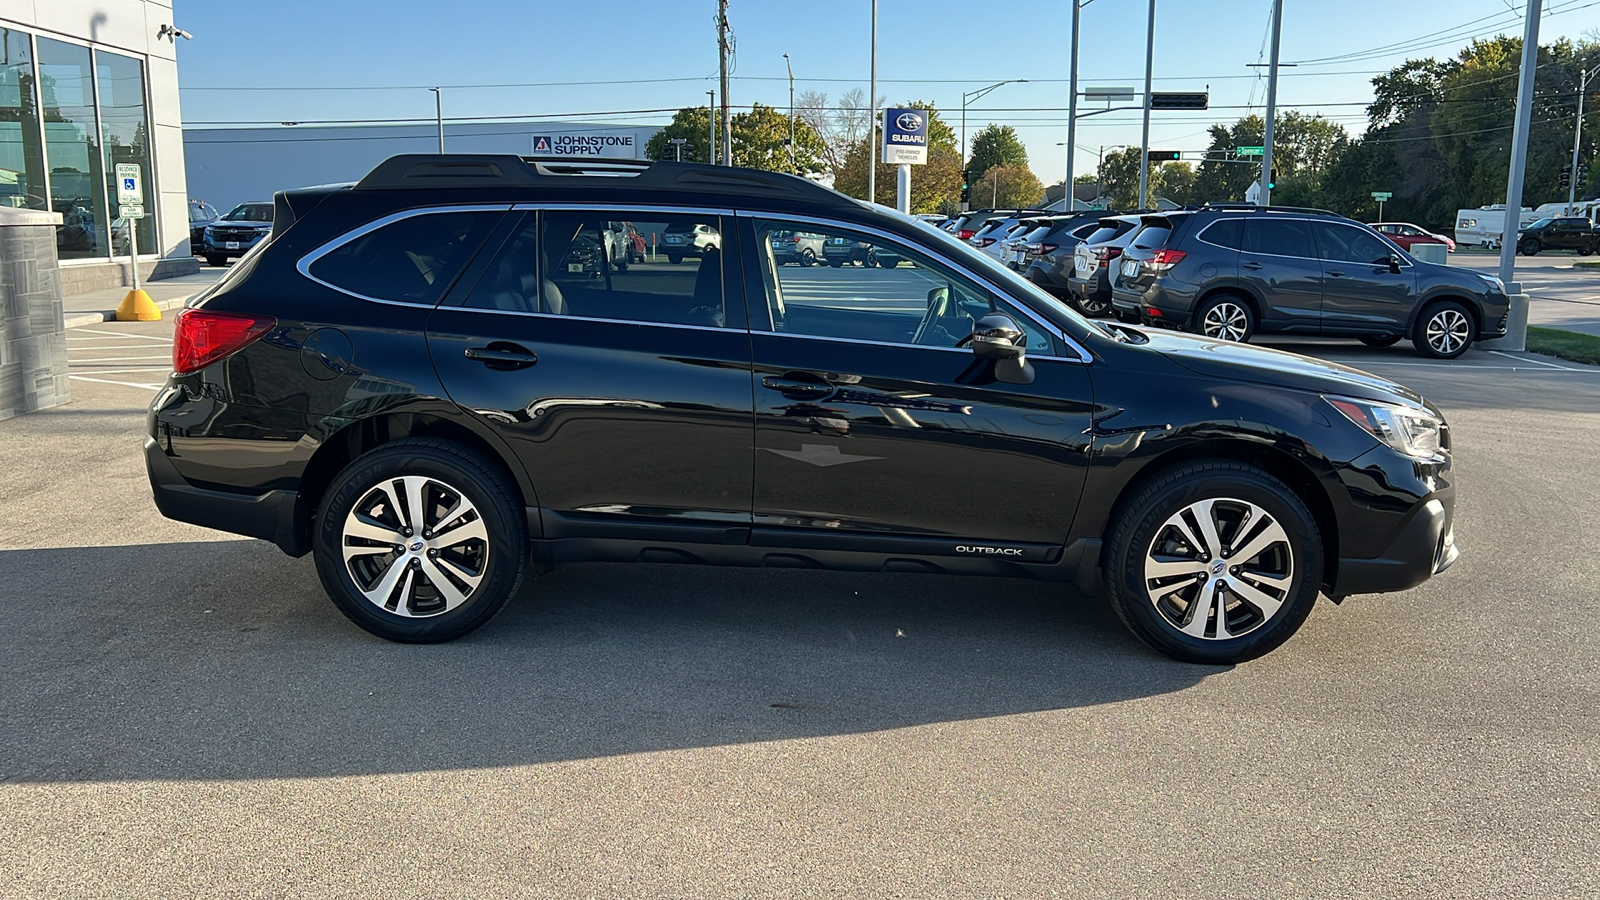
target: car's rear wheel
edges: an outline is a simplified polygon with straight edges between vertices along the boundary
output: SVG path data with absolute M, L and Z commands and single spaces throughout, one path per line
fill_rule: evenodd
M 1239 297 L 1231 295 L 1221 295 L 1212 298 L 1202 305 L 1195 316 L 1195 330 L 1207 337 L 1234 342 L 1248 342 L 1253 335 L 1256 327 L 1255 315 L 1249 304 Z
M 1235 663 L 1260 656 L 1282 644 L 1301 626 L 1316 601 L 1323 565 L 1323 549 L 1317 525 L 1301 499 L 1282 482 L 1263 470 L 1240 462 L 1217 460 L 1187 463 L 1156 476 L 1122 506 L 1107 540 L 1102 561 L 1111 604 L 1126 626 L 1148 645 L 1179 660 L 1215 664 Z
M 1518 246 L 1518 250 L 1521 254 L 1529 256 L 1537 255 L 1541 249 L 1540 241 L 1530 238 L 1522 241 Z
M 336 606 L 357 625 L 381 638 L 410 643 L 450 641 L 474 630 L 494 616 L 519 587 L 527 565 L 528 547 L 522 508 L 513 485 L 499 469 L 459 444 L 433 439 L 407 439 L 387 444 L 354 460 L 333 480 L 316 513 L 313 547 L 319 577 Z
M 803 248 L 800 255 L 799 264 L 803 267 L 809 267 L 815 265 L 817 261 L 815 254 L 810 248 Z
M 1591 244 L 1578 248 L 1577 253 L 1581 256 L 1587 256 L 1593 254 L 1596 249 L 1596 244 Z
M 1430 306 L 1418 317 L 1414 326 L 1412 338 L 1415 347 L 1422 356 L 1439 359 L 1451 359 L 1461 356 L 1471 344 L 1475 336 L 1475 325 L 1471 315 L 1465 306 L 1455 301 L 1444 301 Z
M 1399 334 L 1388 334 L 1384 335 L 1362 335 L 1358 338 L 1362 343 L 1372 347 L 1382 348 L 1391 346 L 1398 342 L 1401 338 Z

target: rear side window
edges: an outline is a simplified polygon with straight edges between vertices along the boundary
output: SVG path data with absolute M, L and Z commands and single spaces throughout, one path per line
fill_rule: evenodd
M 1127 232 L 1134 226 L 1130 223 L 1122 222 L 1114 222 L 1102 225 L 1083 241 L 1088 244 L 1095 244 L 1109 241 Z
M 1152 223 L 1144 226 L 1134 237 L 1132 243 L 1134 247 L 1142 249 L 1157 249 L 1165 246 L 1171 234 L 1171 227 L 1164 223 Z
M 486 211 L 426 213 L 407 217 L 352 238 L 314 261 L 307 270 L 314 278 L 347 292 L 371 299 L 425 305 L 435 305 L 455 278 L 463 270 L 504 212 Z
M 1200 232 L 1198 239 L 1217 246 L 1235 250 L 1240 249 L 1243 245 L 1244 221 L 1237 218 L 1216 220 Z
M 1246 221 L 1244 250 L 1248 252 L 1291 257 L 1316 258 L 1308 222 L 1304 220 L 1253 218 Z

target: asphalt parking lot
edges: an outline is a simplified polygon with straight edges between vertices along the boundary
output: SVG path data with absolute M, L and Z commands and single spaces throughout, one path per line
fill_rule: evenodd
M 1336 341 L 1271 341 L 1408 382 L 1444 407 L 1454 431 L 1461 560 L 1444 575 L 1408 593 L 1319 604 L 1298 636 L 1268 657 L 1231 669 L 1185 665 L 1154 654 L 1126 633 L 1102 603 L 1029 581 L 580 564 L 533 581 L 492 625 L 448 646 L 389 645 L 351 626 L 324 597 L 308 559 L 290 560 L 269 545 L 167 521 L 152 506 L 140 454 L 144 405 L 164 373 L 172 321 L 108 324 L 71 332 L 73 404 L 1 423 L 0 609 L 0 897 L 791 896 L 1594 897 L 1600 888 L 1600 526 L 1600 368 L 1477 349 L 1453 364 Z

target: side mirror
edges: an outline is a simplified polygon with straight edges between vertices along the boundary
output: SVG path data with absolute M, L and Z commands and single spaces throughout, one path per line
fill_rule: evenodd
M 1025 355 L 1026 335 L 1011 316 L 999 313 L 991 313 L 978 321 L 968 339 L 975 356 L 980 359 L 993 360 L 995 364 L 995 378 L 1000 381 L 1013 384 L 1031 384 L 1036 376 Z
M 1389 269 L 1392 274 L 1400 274 L 1402 267 L 1402 258 L 1397 254 L 1391 254 L 1387 260 Z

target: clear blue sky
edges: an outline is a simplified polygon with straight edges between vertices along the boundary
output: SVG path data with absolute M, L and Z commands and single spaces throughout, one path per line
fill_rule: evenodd
M 266 122 L 411 117 L 432 119 L 433 97 L 426 85 L 446 86 L 445 116 L 535 115 L 660 109 L 702 104 L 716 81 L 715 0 L 605 0 L 601 2 L 481 0 L 274 0 L 246 4 L 177 0 L 175 19 L 196 37 L 179 48 L 184 119 L 193 128 L 221 122 Z M 879 0 L 879 93 L 891 103 L 929 99 L 959 128 L 961 94 L 1003 79 L 1030 79 L 995 91 L 968 108 L 968 133 L 991 121 L 1015 126 L 1025 140 L 1034 172 L 1049 182 L 1063 173 L 1069 42 L 1070 0 L 1013 0 L 991 3 L 950 0 Z M 1522 3 L 1509 0 L 1287 0 L 1280 58 L 1302 64 L 1283 72 L 1279 104 L 1325 115 L 1359 134 L 1372 76 L 1410 57 L 1451 55 L 1474 36 L 1521 33 Z M 1154 73 L 1156 90 L 1210 90 L 1212 111 L 1153 113 L 1152 148 L 1203 151 L 1209 122 L 1228 121 L 1264 105 L 1265 84 L 1248 65 L 1266 59 L 1271 0 L 1157 0 Z M 784 53 L 791 54 L 798 91 L 823 90 L 835 95 L 868 82 L 870 0 L 730 0 L 730 18 L 738 45 L 732 102 L 788 106 Z M 1080 79 L 1084 85 L 1142 85 L 1147 0 L 1094 0 L 1083 10 Z M 1139 113 L 1130 110 L 1080 121 L 1076 171 L 1091 172 L 1096 147 L 1140 142 Z M 1594 32 L 1600 24 L 1600 0 L 1547 0 L 1540 43 Z M 593 122 L 664 123 L 671 114 L 618 114 L 594 118 Z M 472 87 L 508 83 L 542 83 L 537 87 Z

